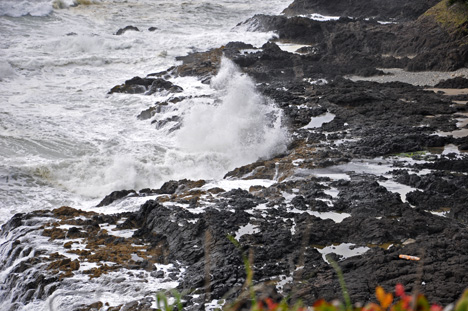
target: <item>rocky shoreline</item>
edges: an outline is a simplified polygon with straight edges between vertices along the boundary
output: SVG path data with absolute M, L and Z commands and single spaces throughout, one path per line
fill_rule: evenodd
M 76 259 L 57 253 L 32 256 L 11 270 L 4 288 L 23 287 L 23 294 L 10 299 L 20 302 L 33 298 L 44 299 L 53 294 L 60 282 L 67 282 L 79 268 L 94 263 L 85 273 L 92 279 L 117 271 L 125 270 L 121 277 L 125 280 L 156 278 L 168 283 L 179 281 L 178 290 L 185 293 L 185 310 L 205 310 L 205 303 L 239 297 L 245 281 L 241 252 L 250 253 L 258 292 L 275 298 L 290 295 L 292 300 L 300 299 L 309 304 L 320 298 L 335 299 L 340 291 L 338 278 L 324 256 L 328 254 L 341 265 L 352 301 L 364 303 L 373 300 L 373 289 L 379 284 L 389 291 L 399 282 L 409 289 L 423 291 L 430 301 L 446 305 L 454 302 L 468 285 L 468 123 L 468 96 L 460 92 L 450 95 L 427 87 L 399 82 L 382 83 L 347 79 L 348 75 L 374 77 L 385 74 L 385 69 L 398 68 L 410 71 L 432 70 L 451 71 L 466 67 L 468 60 L 467 34 L 440 23 L 435 16 L 439 1 L 365 1 L 339 1 L 331 7 L 328 1 L 296 0 L 279 16 L 258 15 L 236 26 L 258 31 L 276 31 L 279 37 L 258 48 L 239 42 L 233 42 L 217 49 L 180 57 L 181 65 L 143 78 L 137 77 L 111 89 L 110 93 L 151 94 L 162 91 L 175 94 L 169 102 L 159 103 L 140 114 L 135 122 L 150 122 L 164 107 L 184 100 L 184 90 L 170 81 L 174 76 L 195 76 L 207 84 L 216 73 L 223 55 L 229 58 L 257 82 L 258 92 L 270 98 L 282 109 L 291 137 L 287 152 L 226 172 L 225 185 L 203 180 L 168 181 L 159 189 L 140 189 L 117 191 L 104 198 L 100 206 L 134 197 L 151 197 L 137 212 L 112 215 L 85 212 L 68 207 L 17 215 L 1 228 L 3 236 L 21 230 L 40 234 Z M 105 310 L 151 310 L 153 293 L 148 289 L 147 298 Z M 7 267 L 17 258 L 33 251 L 33 246 L 18 240 L 12 242 Z M 438 89 L 468 89 L 468 80 L 458 77 L 439 83 Z M 41 265 L 46 272 L 28 276 L 29 283 L 23 284 L 19 275 Z M 310 18 L 312 13 L 341 16 L 338 20 L 318 21 Z M 80 310 L 97 310 L 107 303 L 99 300 L 91 305 L 83 305 Z M 421 261 L 399 259 L 400 254 L 419 256 Z M 228 240 L 227 235 L 235 237 L 241 245 L 240 250 Z M 287 45 L 299 47 L 294 53 L 285 50 Z M 165 122 L 184 122 L 180 117 Z M 160 119 L 154 126 L 163 126 Z

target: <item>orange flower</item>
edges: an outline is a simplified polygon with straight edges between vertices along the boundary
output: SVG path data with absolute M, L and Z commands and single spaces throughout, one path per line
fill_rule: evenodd
M 316 301 L 315 301 L 313 305 L 314 309 L 315 308 L 327 303 L 324 299 L 320 299 Z
M 379 301 L 381 306 L 383 310 L 385 310 L 392 304 L 393 300 L 393 295 L 390 293 L 386 293 L 384 289 L 380 286 L 379 285 L 376 289 L 376 296 Z

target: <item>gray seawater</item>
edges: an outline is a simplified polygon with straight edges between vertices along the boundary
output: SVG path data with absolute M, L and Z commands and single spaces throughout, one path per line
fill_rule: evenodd
M 130 78 L 164 70 L 178 63 L 174 57 L 221 46 L 231 41 L 242 41 L 261 47 L 274 33 L 254 33 L 234 26 L 257 13 L 279 14 L 290 2 L 282 0 L 251 1 L 247 0 L 188 1 L 176 0 L 32 0 L 26 1 L 0 0 L 0 225 L 8 221 L 14 214 L 59 207 L 63 205 L 90 210 L 106 195 L 115 190 L 128 189 L 157 188 L 166 180 L 183 178 L 219 180 L 228 170 L 284 150 L 287 139 L 287 132 L 281 125 L 281 115 L 272 102 L 257 93 L 254 82 L 242 73 L 228 60 L 224 60 L 220 72 L 211 85 L 202 84 L 196 77 L 175 78 L 170 81 L 184 88 L 184 95 L 194 97 L 167 108 L 155 117 L 155 121 L 176 115 L 182 117 L 180 130 L 171 132 L 172 122 L 157 130 L 150 120 L 140 121 L 135 117 L 156 102 L 170 99 L 173 94 L 159 93 L 151 96 L 118 94 L 106 95 L 112 87 Z M 39 236 L 29 236 L 25 225 L 14 232 L 3 232 L 0 240 L 0 300 L 1 310 L 8 309 L 13 290 L 1 285 L 18 262 L 8 262 L 6 256 L 13 240 L 19 237 L 31 244 L 33 248 L 54 250 L 54 245 Z M 122 301 L 135 297 L 135 291 L 121 292 L 104 282 L 80 283 L 79 277 L 74 283 L 62 285 L 70 291 L 102 289 L 109 300 Z M 137 210 L 141 200 L 128 204 L 115 204 L 103 212 L 110 213 Z M 48 301 L 32 299 L 19 310 L 48 310 Z M 137 26 L 141 31 L 130 31 L 120 36 L 114 34 L 127 25 Z M 147 284 L 151 289 L 161 285 Z M 33 251 L 24 257 L 35 256 Z M 210 97 L 196 98 L 199 94 Z M 276 114 L 275 122 L 269 117 Z M 62 301 L 61 306 L 72 302 Z
M 255 131 L 255 122 L 242 123 L 244 116 L 238 116 L 238 123 L 226 128 L 225 120 L 211 123 L 206 131 L 222 133 L 204 144 L 198 143 L 204 132 L 191 131 L 169 134 L 168 128 L 156 129 L 149 122 L 137 121 L 136 116 L 156 102 L 166 100 L 171 94 L 141 95 L 106 95 L 110 88 L 130 78 L 164 70 L 177 63 L 175 57 L 195 51 L 202 51 L 234 41 L 243 41 L 259 47 L 275 34 L 269 33 L 251 33 L 234 26 L 256 13 L 279 13 L 288 4 L 283 0 L 253 1 L 196 1 L 114 0 L 110 1 L 42 0 L 29 1 L 1 0 L 0 5 L 0 197 L 1 225 L 15 213 L 66 205 L 86 207 L 95 205 L 96 200 L 115 190 L 157 187 L 167 180 L 177 178 L 219 178 L 228 170 L 273 152 L 282 142 L 268 141 L 268 132 L 253 150 L 263 150 L 260 154 L 252 154 L 242 141 L 229 133 Z M 228 93 L 231 101 L 236 101 L 236 91 L 202 85 L 196 78 L 179 78 L 172 81 L 185 89 L 184 95 L 212 95 L 220 99 Z M 194 103 L 187 102 L 173 111 L 165 111 L 166 115 L 190 115 L 190 110 Z M 130 31 L 120 36 L 113 35 L 127 25 L 137 26 L 140 32 Z M 237 88 L 250 87 L 249 92 L 255 93 L 247 78 L 230 87 Z M 228 119 L 229 108 L 216 112 L 219 119 Z M 209 107 L 196 111 L 199 118 L 208 113 Z M 257 98 L 252 107 L 265 100 Z M 157 27 L 157 31 L 149 32 L 148 27 Z M 235 69 L 225 73 L 235 75 Z M 194 140 L 199 147 L 192 149 Z M 198 121 L 192 116 L 192 122 Z

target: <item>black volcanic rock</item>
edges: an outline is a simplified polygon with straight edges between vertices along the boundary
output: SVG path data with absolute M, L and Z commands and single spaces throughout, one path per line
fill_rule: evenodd
M 116 35 L 121 35 L 128 31 L 134 31 L 138 32 L 140 31 L 137 27 L 130 25 L 127 26 L 118 30 L 115 34 Z
M 305 54 L 300 63 L 300 72 L 310 76 L 315 73 L 328 74 L 355 74 L 367 76 L 380 73 L 374 68 L 404 68 L 411 71 L 433 70 L 450 71 L 465 67 L 468 60 L 468 47 L 462 43 L 466 41 L 464 32 L 454 30 L 437 22 L 437 11 L 432 11 L 413 21 L 399 24 L 381 24 L 374 20 L 342 18 L 323 22 L 314 20 L 301 16 L 290 17 L 278 16 L 256 15 L 238 26 L 247 27 L 252 31 L 276 31 L 280 40 L 309 45 L 304 50 Z M 299 62 L 295 61 L 296 69 Z
M 321 0 L 296 0 L 283 11 L 288 16 L 301 15 L 317 13 L 322 15 L 347 17 L 356 18 L 368 18 L 386 21 L 408 21 L 416 19 L 427 10 L 439 2 L 439 0 L 417 1 L 395 0 L 390 2 L 385 0 L 372 0 L 368 1 L 352 0 L 337 0 L 333 1 Z
M 467 79 L 463 77 L 456 77 L 452 79 L 443 80 L 438 83 L 433 87 L 437 88 L 450 88 L 459 89 L 468 88 L 468 79 Z
M 126 80 L 124 84 L 115 86 L 110 90 L 108 94 L 118 93 L 137 94 L 141 94 L 150 95 L 156 93 L 156 92 L 167 91 L 171 93 L 179 93 L 184 90 L 179 86 L 175 85 L 171 82 L 161 78 L 147 78 L 135 77 L 127 81 Z
M 115 191 L 105 197 L 97 206 L 97 207 L 101 207 L 109 205 L 115 201 L 126 197 L 133 194 L 133 195 L 137 195 L 135 191 L 133 190 L 123 190 L 119 191 Z
M 166 90 L 172 93 L 179 93 L 183 91 L 183 90 L 184 89 L 179 86 L 175 85 L 169 81 L 160 78 L 156 78 L 152 83 L 151 86 L 146 94 L 146 95 L 150 95 L 161 91 Z
M 180 289 L 205 287 L 206 265 L 210 266 L 210 295 L 212 299 L 221 297 L 230 289 L 237 293 L 245 279 L 245 273 L 240 260 L 241 254 L 227 238 L 228 234 L 236 235 L 236 231 L 250 223 L 259 231 L 244 234 L 239 240 L 245 253 L 249 248 L 254 254 L 255 282 L 282 274 L 292 274 L 296 280 L 312 280 L 291 284 L 296 288 L 293 295 L 299 295 L 308 304 L 319 298 L 333 299 L 336 294 L 332 289 L 338 286 L 338 281 L 317 250 L 317 245 L 352 243 L 358 246 L 375 245 L 363 255 L 340 260 L 340 264 L 351 287 L 353 300 L 368 301 L 374 295 L 365 284 L 372 288 L 379 284 L 385 286 L 392 287 L 398 282 L 403 282 L 411 288 L 410 276 L 417 265 L 398 258 L 398 254 L 409 254 L 423 257 L 425 268 L 423 278 L 428 285 L 435 282 L 452 289 L 444 292 L 426 292 L 431 299 L 441 303 L 451 302 L 454 296 L 451 291 L 460 292 L 466 279 L 466 266 L 468 255 L 464 250 L 456 250 L 464 243 L 461 237 L 467 234 L 465 227 L 452 219 L 433 215 L 420 209 L 415 209 L 402 202 L 397 194 L 390 192 L 366 175 L 351 176 L 351 181 L 331 184 L 341 192 L 332 209 L 350 212 L 354 215 L 339 223 L 309 215 L 307 210 L 313 199 L 326 197 L 319 182 L 296 181 L 292 183 L 277 184 L 269 189 L 264 189 L 256 195 L 240 189 L 231 191 L 219 196 L 203 214 L 194 214 L 176 204 L 166 207 L 154 201 L 148 201 L 135 215 L 142 225 L 134 236 L 155 244 L 163 241 L 169 248 L 169 260 L 176 261 L 188 266 Z M 255 208 L 274 197 L 274 186 L 287 190 L 290 185 L 298 190 L 298 196 L 290 202 L 304 212 L 290 213 L 284 204 L 273 203 L 270 209 L 262 211 L 263 216 L 255 212 Z M 445 269 L 457 271 L 457 282 L 443 276 Z M 459 256 L 460 262 L 450 261 L 451 256 Z M 443 255 L 435 249 L 442 247 L 447 253 Z M 293 268 L 304 264 L 303 271 Z M 374 269 L 381 272 L 376 274 L 368 273 Z M 326 283 L 313 281 L 327 279 Z M 391 243 L 395 246 L 385 250 Z M 457 236 L 456 243 L 450 242 Z M 439 275 L 435 279 L 432 274 Z

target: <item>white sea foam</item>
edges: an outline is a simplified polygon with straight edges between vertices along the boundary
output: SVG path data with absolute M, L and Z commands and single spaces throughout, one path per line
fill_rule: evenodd
M 77 258 L 76 254 L 69 253 L 69 250 L 63 247 L 63 243 L 73 240 L 60 240 L 49 241 L 49 238 L 40 234 L 44 224 L 53 220 L 47 217 L 23 220 L 23 225 L 8 232 L 2 232 L 0 238 L 0 256 L 4 259 L 0 263 L 0 284 L 16 284 L 15 288 L 0 291 L 0 305 L 2 309 L 27 311 L 34 310 L 46 311 L 75 309 L 80 305 L 93 303 L 100 300 L 108 303 L 113 307 L 140 298 L 154 296 L 154 292 L 165 289 L 175 288 L 179 282 L 166 279 L 157 278 L 144 270 L 128 270 L 123 268 L 95 278 L 91 278 L 83 271 L 100 266 L 94 262 L 81 261 L 79 270 L 74 271 L 74 276 L 55 282 L 51 279 L 48 285 L 26 289 L 31 291 L 34 298 L 42 291 L 48 291 L 52 286 L 57 288 L 52 295 L 45 300 L 39 299 L 34 299 L 30 302 L 26 299 L 20 299 L 15 303 L 11 303 L 10 299 L 16 296 L 25 294 L 25 288 L 31 282 L 36 282 L 38 274 L 43 274 L 47 280 L 49 274 L 40 269 L 47 269 L 48 262 L 31 266 L 27 264 L 22 268 L 21 273 L 15 273 L 13 278 L 11 272 L 32 258 L 46 257 L 51 254 L 59 254 L 73 260 Z M 173 265 L 155 264 L 155 270 L 164 272 L 166 277 Z M 86 243 L 75 238 L 72 249 L 86 249 Z M 8 256 L 18 242 L 24 247 L 17 247 L 22 250 L 14 256 Z M 108 232 L 120 234 L 125 233 L 118 231 Z M 104 264 L 112 265 L 112 262 L 100 262 Z M 179 272 L 183 273 L 185 268 L 181 267 Z M 141 257 L 132 256 L 139 261 Z
M 249 163 L 261 157 L 268 157 L 275 153 L 285 151 L 287 140 L 287 134 L 281 123 L 280 110 L 275 108 L 270 102 L 256 91 L 254 82 L 247 76 L 241 73 L 232 61 L 223 58 L 219 73 L 212 81 L 211 86 L 219 92 L 218 102 L 211 104 L 199 105 L 192 108 L 189 115 L 184 119 L 184 124 L 177 136 L 178 145 L 188 152 L 208 152 L 215 156 L 221 156 L 229 162 L 228 166 L 232 168 Z
M 73 6 L 82 5 L 87 5 L 99 3 L 102 1 L 100 0 L 52 0 L 51 2 L 53 7 L 56 9 L 63 9 L 68 8 Z
M 325 16 L 320 14 L 314 13 L 306 17 L 310 17 L 308 18 L 319 21 L 328 21 L 337 20 L 341 17 L 339 16 Z
M 9 0 L 2 0 L 0 3 L 0 16 L 20 17 L 23 16 L 41 17 L 50 15 L 54 9 L 64 9 L 75 6 L 80 5 L 87 5 L 101 2 L 98 0 L 29 0 L 25 1 Z
M 99 116 L 101 124 L 96 124 L 88 136 L 95 136 L 98 140 L 103 134 L 108 137 L 100 143 L 98 148 L 90 146 L 89 150 L 93 154 L 56 161 L 48 161 L 32 169 L 46 174 L 50 182 L 80 195 L 91 197 L 101 197 L 115 190 L 126 189 L 140 189 L 148 187 L 157 187 L 169 179 L 215 179 L 222 178 L 226 172 L 240 166 L 285 150 L 287 141 L 287 130 L 282 126 L 280 111 L 268 100 L 256 92 L 254 82 L 238 70 L 232 62 L 224 59 L 220 72 L 213 80 L 211 88 L 204 89 L 215 99 L 197 99 L 184 101 L 157 116 L 162 119 L 178 115 L 185 115 L 181 130 L 168 134 L 168 129 L 177 124 L 170 124 L 157 130 L 148 129 L 147 125 L 134 119 L 121 119 L 122 126 L 110 128 L 106 116 Z M 109 117 L 109 121 L 123 117 L 113 115 Z M 197 88 L 191 91 L 188 84 L 187 93 L 196 92 Z M 158 142 L 153 141 L 153 137 L 158 137 Z M 185 80 L 186 84 L 194 82 Z M 200 88 L 204 87 L 198 82 Z
M 160 71 L 178 63 L 174 57 L 221 46 L 231 41 L 243 41 L 259 47 L 272 37 L 273 33 L 246 33 L 239 29 L 231 31 L 233 26 L 257 13 L 274 14 L 281 12 L 285 5 L 282 0 L 265 0 L 252 5 L 250 1 L 172 0 L 110 0 L 104 1 L 0 0 L 0 189 L 0 225 L 6 222 L 12 215 L 42 209 L 50 210 L 65 205 L 90 211 L 106 195 L 115 190 L 127 189 L 156 188 L 169 179 L 201 177 L 214 180 L 238 165 L 259 157 L 265 157 L 283 148 L 284 133 L 280 126 L 280 116 L 270 102 L 256 93 L 254 83 L 227 64 L 211 86 L 203 84 L 195 78 L 176 78 L 171 81 L 183 87 L 186 100 L 170 106 L 151 120 L 140 121 L 135 117 L 142 111 L 153 106 L 156 101 L 166 101 L 172 94 L 155 94 L 151 96 L 118 94 L 106 95 L 112 87 L 134 77 Z M 92 290 L 102 287 L 101 283 L 85 282 L 77 278 L 62 284 L 55 304 L 67 304 L 67 293 L 87 287 Z M 136 279 L 130 277 L 123 287 L 128 293 L 121 293 L 118 288 L 109 287 L 106 300 L 121 304 L 123 296 L 134 299 Z M 147 198 L 133 198 L 119 202 L 99 211 L 110 213 L 136 210 Z M 210 120 L 203 113 L 217 115 L 227 122 L 212 122 L 213 130 L 205 136 L 208 126 L 192 132 L 183 129 L 198 122 Z M 171 116 L 180 116 L 183 126 L 180 131 L 170 131 L 175 122 L 157 129 L 151 123 Z M 24 241 L 41 250 L 56 247 L 33 232 Z M 48 310 L 46 301 L 39 299 L 24 306 L 23 310 Z M 141 29 L 119 36 L 113 35 L 128 24 Z M 11 296 L 0 298 L 1 307 L 10 304 Z M 140 292 L 157 288 L 158 284 L 147 284 Z M 195 145 L 191 142 L 201 135 L 208 138 Z M 242 106 L 253 115 L 243 114 L 235 109 Z M 16 237 L 4 236 L 1 241 L 11 243 Z M 217 143 L 214 133 L 225 135 Z M 159 28 L 152 32 L 147 29 L 152 26 Z M 229 182 L 232 187 L 238 187 L 239 183 Z
M 45 16 L 49 14 L 53 11 L 52 3 L 48 0 L 30 0 L 26 1 L 10 0 L 2 0 L 0 3 L 0 16 L 4 15 L 14 17 L 18 17 L 26 15 L 35 16 Z
M 170 107 L 156 117 L 185 116 L 181 132 L 168 132 L 178 122 L 172 122 L 158 130 L 148 121 L 139 121 L 135 118 L 141 111 L 153 105 L 155 101 L 164 101 L 172 95 L 156 94 L 152 96 L 122 95 L 105 96 L 110 88 L 136 75 L 143 76 L 176 64 L 174 57 L 193 51 L 201 51 L 233 41 L 243 41 L 259 46 L 273 34 L 231 31 L 232 26 L 261 10 L 266 13 L 278 13 L 284 8 L 280 0 L 271 0 L 259 3 L 254 9 L 246 2 L 169 1 L 157 3 L 158 10 L 147 10 L 153 2 L 145 0 L 120 1 L 112 0 L 93 5 L 75 5 L 76 1 L 64 1 L 70 8 L 56 11 L 50 17 L 41 19 L 28 16 L 21 19 L 13 19 L 0 16 L 1 52 L 5 57 L 1 62 L 0 101 L 6 105 L 0 105 L 0 195 L 5 198 L 0 204 L 3 216 L 0 223 L 4 222 L 15 213 L 39 209 L 51 209 L 65 204 L 86 209 L 114 190 L 157 187 L 169 179 L 192 178 L 217 179 L 235 167 L 274 153 L 284 148 L 284 132 L 280 127 L 280 116 L 270 102 L 258 94 L 252 81 L 226 62 L 212 86 L 202 84 L 194 78 L 177 78 L 173 82 L 183 87 L 185 96 L 193 97 Z M 129 32 L 122 36 L 113 35 L 118 29 L 130 24 L 139 27 L 140 32 Z M 50 7 L 52 0 L 28 2 Z M 188 131 L 201 121 L 205 122 L 199 129 Z M 208 122 L 209 115 L 215 115 L 221 119 Z M 148 32 L 148 26 L 158 26 L 158 31 Z M 1 5 L 22 3 L 18 2 L 1 1 Z M 196 98 L 207 94 L 212 98 Z

